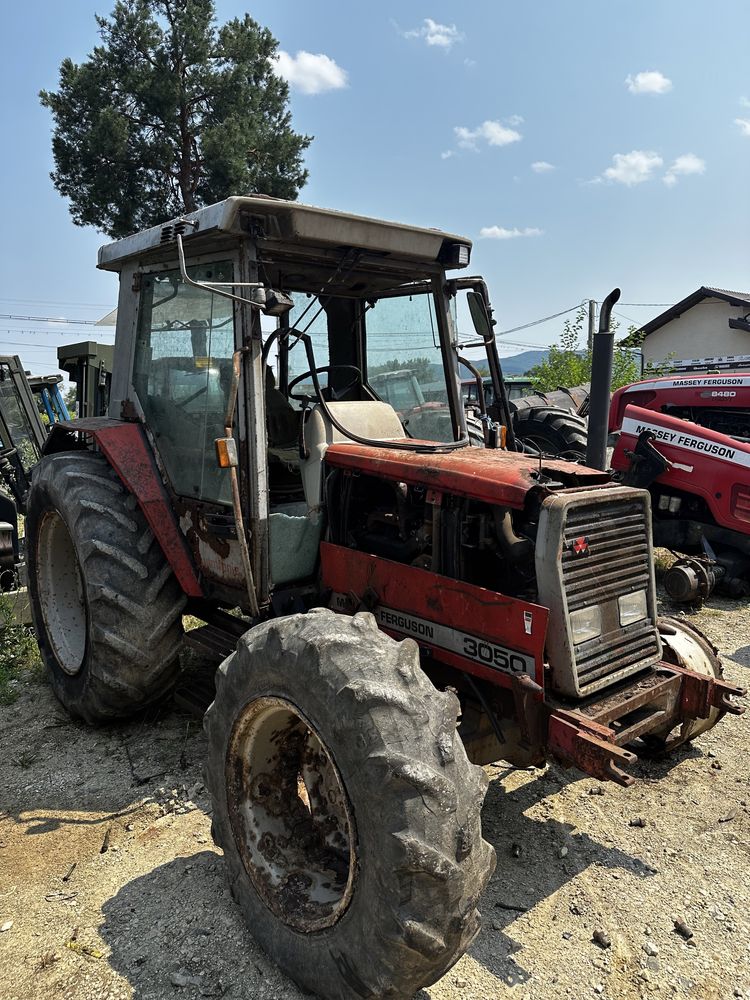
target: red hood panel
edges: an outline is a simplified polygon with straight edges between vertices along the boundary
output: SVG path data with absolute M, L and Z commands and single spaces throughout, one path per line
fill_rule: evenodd
M 325 460 L 331 466 L 426 487 L 452 494 L 466 496 L 493 504 L 522 508 L 530 490 L 544 485 L 547 477 L 566 487 L 606 485 L 612 482 L 608 474 L 565 461 L 542 459 L 543 479 L 539 480 L 539 460 L 531 456 L 514 452 L 467 447 L 446 453 L 426 454 L 337 442 L 328 447 Z
M 622 387 L 613 394 L 610 411 L 609 431 L 615 431 L 622 426 L 626 406 L 633 405 L 658 412 L 665 404 L 676 407 L 716 408 L 737 407 L 746 408 L 750 403 L 750 375 L 746 372 L 726 372 L 714 375 L 692 374 L 662 376 Z
M 669 491 L 669 486 L 685 493 L 703 497 L 718 524 L 748 534 L 750 519 L 750 445 L 686 420 L 632 405 L 625 407 L 621 433 L 613 454 L 612 467 L 618 470 L 627 470 L 631 464 L 627 452 L 634 450 L 641 431 L 648 430 L 656 436 L 652 443 L 670 464 L 669 468 L 655 480 Z

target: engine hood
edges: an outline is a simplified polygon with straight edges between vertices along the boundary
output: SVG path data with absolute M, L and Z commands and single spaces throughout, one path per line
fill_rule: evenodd
M 612 482 L 609 474 L 565 461 L 539 459 L 522 453 L 468 447 L 451 452 L 431 455 L 348 443 L 336 443 L 328 447 L 325 460 L 329 466 L 416 485 L 497 505 L 522 509 L 530 490 L 556 491 L 560 489 L 605 486 Z

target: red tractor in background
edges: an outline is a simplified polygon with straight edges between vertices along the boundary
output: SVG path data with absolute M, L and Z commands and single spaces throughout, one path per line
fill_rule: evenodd
M 716 588 L 734 597 L 750 595 L 750 373 L 739 373 L 667 375 L 627 386 L 615 391 L 610 410 L 610 432 L 620 432 L 611 463 L 624 483 L 648 489 L 651 495 L 654 543 L 682 554 L 665 575 L 664 585 L 673 600 L 698 603 Z

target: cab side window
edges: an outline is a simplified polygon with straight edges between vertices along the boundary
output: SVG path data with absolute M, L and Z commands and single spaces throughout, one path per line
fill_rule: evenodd
M 208 291 L 184 284 L 176 270 L 145 275 L 142 281 L 134 370 L 134 385 L 174 491 L 179 495 L 221 503 L 231 503 L 230 478 L 216 466 L 214 440 L 224 435 L 224 421 L 230 384 L 234 338 L 233 303 Z M 227 282 L 232 281 L 232 263 L 220 262 L 188 268 L 190 277 L 200 281 Z

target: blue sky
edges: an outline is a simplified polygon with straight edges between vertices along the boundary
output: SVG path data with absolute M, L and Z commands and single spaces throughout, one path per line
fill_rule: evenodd
M 475 239 L 472 271 L 487 277 L 501 331 L 516 327 L 621 286 L 623 303 L 672 303 L 703 284 L 750 291 L 750 83 L 746 47 L 750 18 L 747 0 L 571 0 L 445 2 L 368 4 L 339 0 L 263 0 L 248 6 L 235 0 L 216 0 L 219 21 L 247 12 L 273 31 L 283 53 L 278 69 L 290 79 L 294 126 L 316 137 L 306 157 L 311 177 L 301 199 L 320 205 L 454 231 Z M 111 0 L 29 0 L 4 7 L 4 55 L 0 64 L 3 238 L 0 289 L 0 353 L 19 352 L 28 367 L 48 371 L 55 367 L 54 344 L 101 337 L 104 331 L 4 318 L 8 315 L 96 319 L 116 302 L 116 279 L 94 268 L 101 234 L 72 225 L 65 202 L 51 186 L 50 116 L 37 102 L 39 88 L 55 88 L 61 59 L 83 60 L 97 41 L 94 13 L 109 13 Z M 562 319 L 507 336 L 508 353 L 555 341 Z M 660 308 L 623 305 L 618 311 L 623 326 L 651 318 Z

